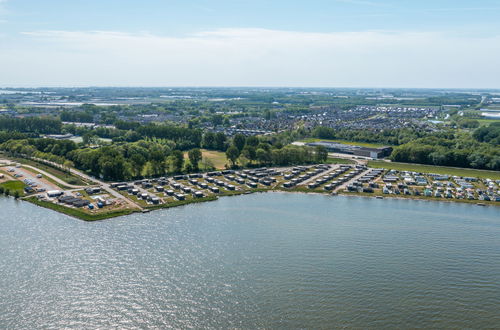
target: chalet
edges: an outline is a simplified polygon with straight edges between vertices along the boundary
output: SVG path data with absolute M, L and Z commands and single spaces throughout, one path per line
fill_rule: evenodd
M 53 190 L 51 191 L 47 191 L 47 197 L 51 198 L 55 197 L 59 197 L 59 196 L 63 195 L 63 192 L 59 190 Z

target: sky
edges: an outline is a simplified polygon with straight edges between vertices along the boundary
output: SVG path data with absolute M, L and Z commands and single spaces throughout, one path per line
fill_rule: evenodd
M 167 0 L 0 0 L 0 87 L 83 86 L 218 86 L 365 87 L 443 88 L 500 88 L 500 0 L 398 0 Z

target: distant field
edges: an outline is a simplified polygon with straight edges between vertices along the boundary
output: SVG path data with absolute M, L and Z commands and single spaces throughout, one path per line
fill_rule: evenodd
M 224 152 L 207 150 L 202 150 L 202 154 L 203 158 L 206 158 L 210 160 L 217 169 L 224 169 L 226 164 L 230 164 Z
M 306 143 L 323 141 L 332 142 L 343 144 L 353 145 L 358 146 L 372 148 L 377 148 L 385 146 L 389 146 L 387 145 L 375 143 L 359 142 L 340 140 L 321 139 L 315 138 L 308 138 L 306 139 L 301 140 L 298 142 L 302 142 Z
M 368 164 L 370 167 L 379 168 L 393 169 L 401 171 L 411 171 L 427 173 L 446 174 L 450 175 L 463 176 L 477 177 L 482 178 L 488 178 L 496 180 L 500 180 L 500 171 L 490 171 L 470 169 L 450 167 L 415 164 L 393 162 L 375 161 L 369 161 Z
M 328 157 L 327 161 L 324 163 L 331 164 L 354 164 L 355 162 L 353 160 L 340 158 L 330 157 Z
M 480 124 L 480 126 L 487 126 L 491 124 L 491 123 L 495 123 L 496 122 L 500 123 L 500 120 L 492 119 L 479 119 L 477 120 Z
M 210 160 L 213 165 L 216 169 L 224 169 L 226 164 L 230 164 L 224 152 L 211 150 L 201 149 L 203 159 L 207 159 Z M 184 158 L 188 160 L 188 154 L 186 151 L 184 154 Z M 200 162 L 199 166 L 201 170 L 202 168 L 203 170 L 203 164 L 204 163 Z

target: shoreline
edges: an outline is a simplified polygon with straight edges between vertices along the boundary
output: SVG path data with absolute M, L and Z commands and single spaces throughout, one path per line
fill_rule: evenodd
M 142 210 L 131 209 L 111 212 L 106 214 L 91 215 L 78 209 L 70 208 L 39 200 L 34 197 L 23 198 L 18 200 L 28 202 L 37 206 L 67 215 L 76 219 L 89 222 L 105 220 L 130 215 L 136 213 L 147 213 L 160 210 L 200 203 L 217 201 L 220 197 L 229 197 L 254 194 L 255 193 L 287 193 L 311 195 L 320 195 L 332 197 L 340 196 L 349 197 L 357 197 L 377 199 L 384 199 L 407 200 L 431 202 L 458 203 L 484 207 L 487 206 L 500 207 L 500 202 L 484 201 L 473 201 L 427 197 L 380 195 L 374 195 L 359 193 L 350 193 L 340 192 L 335 195 L 330 193 L 295 191 L 293 190 L 272 188 L 268 190 L 245 191 L 234 193 L 189 200 L 149 207 Z

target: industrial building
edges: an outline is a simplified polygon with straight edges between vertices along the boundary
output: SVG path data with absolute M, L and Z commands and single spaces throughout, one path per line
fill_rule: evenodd
M 392 151 L 392 147 L 371 148 L 351 145 L 332 142 L 324 141 L 315 142 L 307 143 L 307 145 L 312 147 L 321 146 L 325 147 L 329 152 L 348 154 L 359 156 L 372 158 L 377 159 L 386 157 L 390 155 Z

